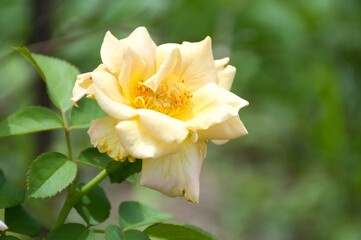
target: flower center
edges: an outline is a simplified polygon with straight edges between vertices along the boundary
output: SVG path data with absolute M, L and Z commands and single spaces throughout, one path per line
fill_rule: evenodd
M 154 91 L 148 87 L 141 84 L 135 88 L 135 97 L 133 102 L 136 107 L 140 108 L 144 108 L 154 110 L 169 116 L 174 116 L 187 111 L 191 103 L 192 95 L 185 91 L 182 83 L 166 83 L 162 82 L 158 87 L 156 91 Z

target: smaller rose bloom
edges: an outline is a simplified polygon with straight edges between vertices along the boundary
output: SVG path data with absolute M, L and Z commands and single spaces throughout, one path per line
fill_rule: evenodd
M 239 109 L 249 104 L 247 101 L 230 92 L 236 69 L 228 64 L 229 58 L 214 60 L 211 47 L 211 40 L 208 36 L 202 41 L 193 43 L 187 42 L 180 44 L 165 44 L 157 46 L 153 41 L 144 27 L 139 27 L 126 38 L 119 40 L 109 32 L 106 33 L 100 52 L 102 63 L 92 72 L 79 75 L 74 87 L 72 100 L 74 104 L 84 96 L 93 97 L 108 116 L 92 122 L 88 132 L 92 144 L 101 152 L 107 153 L 112 158 L 119 161 L 139 159 L 143 159 L 141 184 L 159 191 L 169 196 L 184 196 L 189 202 L 199 202 L 199 177 L 202 163 L 205 158 L 208 139 L 217 144 L 223 144 L 229 140 L 245 135 L 247 131 L 238 115 Z
M 8 228 L 5 223 L 0 220 L 0 231 L 6 231 Z

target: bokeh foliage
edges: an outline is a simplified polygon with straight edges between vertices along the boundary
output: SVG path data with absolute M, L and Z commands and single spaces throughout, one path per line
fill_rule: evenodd
M 212 220 L 221 239 L 237 240 L 242 239 L 289 240 L 293 239 L 342 240 L 361 239 L 361 112 L 359 106 L 361 95 L 361 2 L 357 0 L 309 0 L 297 1 L 275 0 L 217 0 L 213 1 L 191 0 L 106 0 L 50 1 L 48 24 L 51 30 L 50 40 L 29 44 L 30 35 L 34 34 L 36 21 L 44 21 L 46 14 L 32 18 L 35 0 L 3 0 L 0 4 L 0 115 L 1 119 L 23 106 L 37 104 L 36 78 L 32 68 L 10 46 L 28 45 L 33 51 L 40 51 L 67 60 L 84 72 L 93 70 L 100 63 L 99 50 L 105 31 L 110 30 L 119 38 L 126 36 L 137 26 L 146 26 L 157 43 L 189 41 L 198 41 L 209 35 L 213 40 L 215 58 L 230 56 L 232 65 L 237 66 L 237 74 L 232 90 L 250 102 L 250 106 L 241 110 L 240 114 L 250 133 L 247 137 L 232 141 L 222 147 L 211 145 L 204 169 L 204 177 L 214 177 L 211 182 L 218 182 L 214 187 L 204 179 L 202 187 L 216 192 L 217 200 L 214 205 L 208 205 L 210 211 L 217 216 Z M 14 139 L 0 141 L 1 165 L 7 178 L 18 185 L 23 184 L 27 167 L 36 154 L 37 146 L 30 135 Z M 208 190 L 202 190 L 201 201 L 207 201 Z

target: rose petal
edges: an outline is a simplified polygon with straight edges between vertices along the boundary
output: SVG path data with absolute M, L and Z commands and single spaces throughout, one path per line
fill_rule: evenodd
M 117 80 L 113 75 L 106 71 L 100 70 L 96 70 L 92 74 L 91 73 L 94 86 L 97 88 L 110 99 L 114 101 L 122 103 L 126 103 L 126 99 L 121 95 L 121 90 L 119 84 Z
M 248 133 L 242 122 L 239 118 L 238 116 L 237 116 L 225 121 L 214 125 L 207 129 L 198 131 L 198 135 L 200 139 L 221 140 L 228 140 L 240 137 L 245 135 Z M 222 142 L 214 142 L 217 143 L 224 143 Z
M 180 46 L 180 50 L 182 58 L 183 68 L 183 73 L 182 78 L 184 81 L 188 91 L 192 92 L 206 84 L 211 83 L 217 83 L 217 74 L 214 62 L 211 46 L 211 38 L 207 37 L 202 41 L 193 43 L 185 42 Z
M 119 85 L 121 86 L 122 92 L 125 98 L 131 101 L 134 97 L 132 93 L 133 90 L 140 80 L 145 79 L 144 72 L 145 68 L 145 64 L 143 60 L 133 51 L 128 47 L 123 48 L 123 54 L 122 58 L 121 67 L 118 79 Z
M 115 127 L 117 123 L 118 123 L 116 119 L 109 117 L 106 117 L 98 119 L 92 121 L 88 131 L 88 133 L 90 140 L 94 147 L 97 147 L 100 152 L 108 154 L 112 158 L 119 161 L 125 160 L 128 155 L 127 153 L 120 143 L 118 135 Z
M 112 99 L 107 95 L 103 93 L 100 89 L 95 86 L 94 87 L 94 93 L 97 101 L 102 110 L 114 118 L 118 119 L 119 120 L 129 119 L 135 116 L 137 111 L 133 108 L 127 105 L 120 102 L 118 102 Z
M 113 36 L 110 31 L 108 31 L 105 36 L 102 44 L 100 52 L 102 61 L 109 69 L 112 73 L 117 75 L 119 72 L 121 65 L 122 55 L 123 49 L 122 51 L 123 46 L 116 37 Z
M 230 90 L 233 82 L 236 71 L 236 69 L 234 66 L 228 65 L 229 59 L 230 58 L 222 58 L 224 59 L 215 60 L 214 62 L 216 67 L 218 79 L 217 84 L 218 86 L 227 90 Z
M 70 99 L 74 106 L 78 107 L 77 102 L 78 101 L 84 96 L 89 94 L 93 94 L 92 84 L 93 84 L 91 77 L 91 73 L 85 73 L 77 76 L 77 79 L 73 88 L 72 93 L 73 97 Z
M 179 50 L 180 49 L 175 48 L 166 56 L 164 60 L 160 66 L 155 75 L 154 75 L 145 82 L 144 81 L 144 85 L 148 87 L 154 91 L 156 91 L 161 82 L 170 76 L 174 76 L 176 78 L 170 80 L 177 81 L 180 75 L 182 63 L 181 56 Z
M 156 63 L 155 54 L 157 46 L 156 45 L 150 36 L 146 28 L 144 27 L 138 27 L 126 38 L 120 40 L 121 43 L 126 45 L 132 49 L 138 56 L 142 58 L 145 63 L 147 64 L 146 75 L 147 76 L 149 76 L 155 72 L 155 65 Z
M 141 185 L 154 189 L 172 197 L 179 196 L 184 196 L 187 200 L 195 203 L 199 202 L 199 179 L 202 163 L 206 156 L 206 144 L 203 140 L 197 143 L 192 143 L 188 141 L 182 144 L 182 148 L 177 153 L 160 158 L 154 159 L 143 159 L 141 179 Z
M 194 117 L 185 121 L 198 130 L 207 129 L 212 126 L 216 124 L 221 123 L 234 117 L 239 115 L 238 114 L 239 109 L 249 104 L 247 101 L 228 91 L 219 87 L 216 84 L 212 83 L 204 86 L 193 93 L 193 102 L 194 104 L 193 109 Z
M 116 128 L 122 145 L 130 155 L 136 158 L 144 159 L 151 158 L 157 158 L 177 152 L 180 148 L 182 144 L 176 143 L 170 143 L 159 140 L 161 139 L 156 138 L 146 129 L 142 125 L 137 119 L 133 119 L 135 120 L 122 121 L 117 124 Z
M 155 138 L 167 143 L 180 143 L 185 140 L 189 134 L 188 125 L 183 122 L 163 114 L 152 110 L 144 109 L 138 109 L 138 113 L 140 124 Z

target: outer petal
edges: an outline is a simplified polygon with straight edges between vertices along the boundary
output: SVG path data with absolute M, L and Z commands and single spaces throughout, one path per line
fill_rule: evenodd
M 212 84 L 208 84 L 193 93 L 193 99 L 194 105 L 193 109 L 194 117 L 186 121 L 196 129 L 201 130 L 207 129 L 212 126 L 223 122 L 238 115 L 239 109 L 249 104 L 247 101 L 230 92 L 219 87 L 213 83 Z
M 206 144 L 203 140 L 197 143 L 192 143 L 189 141 L 185 141 L 179 152 L 171 155 L 156 159 L 149 159 L 143 160 L 141 179 L 141 184 L 147 187 L 154 189 L 172 197 L 179 196 L 184 196 L 188 201 L 195 202 L 199 202 L 199 177 L 203 160 L 206 156 Z
M 112 73 L 119 73 L 119 72 L 121 65 L 122 54 L 123 50 L 123 46 L 116 37 L 113 36 L 110 31 L 108 31 L 105 36 L 101 47 L 100 53 L 102 61 L 109 69 Z
M 228 65 L 229 59 L 230 58 L 222 58 L 224 59 L 215 60 L 214 62 L 216 67 L 218 79 L 217 84 L 218 86 L 227 90 L 230 90 L 233 82 L 236 71 L 236 69 L 234 66 Z
M 112 99 L 98 88 L 94 85 L 94 91 L 96 99 L 99 105 L 103 110 L 105 112 L 114 118 L 121 120 L 126 119 L 133 118 L 136 114 L 136 110 L 133 108 L 123 103 L 119 102 L 116 101 Z
M 118 102 L 125 103 L 126 99 L 121 95 L 121 90 L 118 82 L 116 78 L 111 74 L 105 71 L 95 71 L 92 73 L 92 77 L 94 86 L 104 93 L 107 96 L 112 100 Z
M 198 131 L 198 135 L 200 139 L 222 140 L 228 140 L 240 137 L 245 135 L 248 133 L 242 122 L 237 115 L 236 117 L 230 118 L 230 119 L 218 124 L 216 124 L 207 129 Z M 219 142 L 214 142 L 217 143 Z
M 77 76 L 77 79 L 74 86 L 72 91 L 73 97 L 70 99 L 74 106 L 78 106 L 77 103 L 84 95 L 93 94 L 92 84 L 93 84 L 91 77 L 91 73 L 85 73 Z
M 153 40 L 151 38 L 146 28 L 144 27 L 137 27 L 127 38 L 120 40 L 122 44 L 124 44 L 131 48 L 136 54 L 142 58 L 147 65 L 147 71 L 146 75 L 150 76 L 149 75 L 154 73 L 155 71 L 155 63 L 156 65 L 155 52 L 157 47 Z
M 97 147 L 100 152 L 106 153 L 112 158 L 119 161 L 124 160 L 128 155 L 127 153 L 120 143 L 115 127 L 117 123 L 116 119 L 109 117 L 105 117 L 103 118 L 97 119 L 91 122 L 90 129 L 89 127 L 88 133 L 90 137 L 90 140 L 94 147 Z
M 182 145 L 176 142 L 169 143 L 155 137 L 146 129 L 142 125 L 137 118 L 133 120 L 125 121 L 120 121 L 116 127 L 120 141 L 122 145 L 130 155 L 136 158 L 144 159 L 151 158 L 157 158 L 177 152 Z
M 182 78 L 185 82 L 188 91 L 192 92 L 197 89 L 206 84 L 211 83 L 217 83 L 217 74 L 212 53 L 211 44 L 211 38 L 207 36 L 203 41 L 194 43 L 184 42 L 180 47 L 182 57 L 183 67 L 183 73 Z

